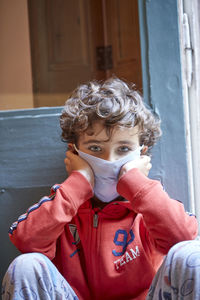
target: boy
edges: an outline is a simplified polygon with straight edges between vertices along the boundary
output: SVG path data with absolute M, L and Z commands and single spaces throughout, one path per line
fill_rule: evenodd
M 171 199 L 163 190 L 159 182 L 147 178 L 151 165 L 149 156 L 145 155 L 161 135 L 160 123 L 144 105 L 141 96 L 129 85 L 117 78 L 113 78 L 102 83 L 92 82 L 77 88 L 66 103 L 60 119 L 63 139 L 67 141 L 69 146 L 65 161 L 66 167 L 69 177 L 60 185 L 54 185 L 51 196 L 42 198 L 39 203 L 33 206 L 12 225 L 9 232 L 11 240 L 20 251 L 25 254 L 16 258 L 9 268 L 3 282 L 3 300 L 8 295 L 13 299 L 43 299 L 118 300 L 145 299 L 153 278 L 162 262 L 163 258 L 172 246 L 179 242 L 194 239 L 197 234 L 197 223 L 195 217 L 185 213 L 183 205 L 179 202 Z M 172 280 L 174 276 L 165 273 L 166 265 L 162 265 L 164 269 L 162 276 L 158 274 L 149 292 L 149 299 L 168 299 L 175 290 Z M 185 283 L 186 278 L 181 275 Z M 180 248 L 186 247 L 184 243 Z

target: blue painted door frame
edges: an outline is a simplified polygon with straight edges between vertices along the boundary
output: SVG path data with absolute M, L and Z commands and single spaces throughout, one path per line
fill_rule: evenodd
M 161 180 L 165 189 L 171 197 L 178 199 L 184 203 L 186 209 L 190 210 L 188 179 L 187 154 L 185 125 L 184 118 L 184 109 L 182 89 L 181 68 L 179 37 L 178 8 L 178 4 L 176 0 L 138 0 L 141 43 L 142 66 L 143 78 L 143 91 L 145 102 L 161 117 L 163 135 L 160 141 L 153 151 L 153 167 L 150 176 Z

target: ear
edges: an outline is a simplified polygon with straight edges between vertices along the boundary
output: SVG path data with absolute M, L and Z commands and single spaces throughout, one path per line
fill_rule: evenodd
M 71 143 L 68 143 L 68 148 L 71 152 L 76 153 L 77 153 L 77 150 L 75 144 Z
M 68 143 L 68 149 L 72 151 L 74 148 L 72 143 Z
M 148 146 L 143 146 L 142 150 L 141 151 L 141 155 L 145 155 L 146 154 L 148 150 Z

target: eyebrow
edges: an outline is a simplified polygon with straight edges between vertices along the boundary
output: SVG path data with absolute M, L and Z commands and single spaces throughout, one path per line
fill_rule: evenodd
M 88 144 L 93 143 L 95 143 L 99 144 L 105 141 L 94 140 L 96 139 L 92 139 L 84 142 L 82 143 L 86 145 Z
M 128 140 L 123 140 L 121 141 L 116 142 L 119 144 L 125 144 L 134 145 L 135 143 Z
M 92 143 L 101 144 L 99 143 L 107 142 L 107 140 L 105 141 L 101 141 L 93 139 L 83 142 L 84 146 L 85 145 Z M 135 143 L 133 142 L 128 141 L 130 140 L 124 140 L 120 141 L 122 140 L 118 141 L 117 140 L 116 144 L 122 144 L 135 145 Z

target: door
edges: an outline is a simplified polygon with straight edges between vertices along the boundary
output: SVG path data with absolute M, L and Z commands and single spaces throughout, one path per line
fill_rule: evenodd
M 32 65 L 33 77 L 34 106 L 56 106 L 63 105 L 67 97 L 70 93 L 78 84 L 86 82 L 93 79 L 105 79 L 114 75 L 137 84 L 138 89 L 142 88 L 140 55 L 139 28 L 137 0 L 75 0 L 71 1 L 61 0 L 28 0 L 29 11 Z

